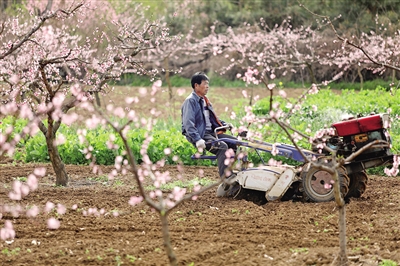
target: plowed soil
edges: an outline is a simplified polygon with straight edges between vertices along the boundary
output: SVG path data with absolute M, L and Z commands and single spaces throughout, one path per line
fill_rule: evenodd
M 13 180 L 26 176 L 33 171 L 35 164 L 0 164 L 0 201 L 8 206 L 17 204 L 24 209 L 36 204 L 42 211 L 36 218 L 28 218 L 24 215 L 15 218 L 11 213 L 3 213 L 2 221 L 11 220 L 17 235 L 12 243 L 1 241 L 0 246 L 1 265 L 122 265 L 168 265 L 168 258 L 164 250 L 159 215 L 143 204 L 133 207 L 128 204 L 130 197 L 137 194 L 137 187 L 132 175 L 119 176 L 111 182 L 104 177 L 113 167 L 103 167 L 103 176 L 94 175 L 88 166 L 66 166 L 71 178 L 69 187 L 54 187 L 54 173 L 50 165 L 39 165 L 47 168 L 47 175 L 40 180 L 39 188 L 19 202 L 13 202 L 7 197 Z M 338 227 L 338 211 L 334 202 L 322 203 L 286 202 L 270 202 L 260 206 L 248 201 L 223 198 L 215 198 L 215 189 L 204 193 L 197 200 L 184 202 L 169 215 L 169 223 L 172 245 L 180 265 L 330 265 L 334 262 L 339 250 Z M 346 205 L 347 219 L 347 252 L 352 265 L 377 265 L 385 259 L 400 262 L 400 226 L 399 222 L 400 204 L 400 179 L 378 176 L 370 176 L 368 188 L 361 198 L 352 200 Z M 217 169 L 213 167 L 186 167 L 182 179 L 189 180 L 200 177 L 217 180 Z M 65 215 L 57 215 L 54 210 L 48 214 L 43 212 L 44 206 L 48 201 L 68 207 Z M 61 223 L 58 230 L 47 229 L 46 220 L 50 217 L 56 217 Z M 176 179 L 179 173 L 174 165 L 162 168 Z M 85 216 L 84 211 L 90 212 L 91 207 L 94 214 Z M 71 207 L 77 203 L 77 210 Z

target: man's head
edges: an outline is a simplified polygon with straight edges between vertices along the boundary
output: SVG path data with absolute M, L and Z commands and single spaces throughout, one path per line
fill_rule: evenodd
M 209 87 L 209 79 L 205 73 L 201 72 L 197 72 L 192 76 L 191 81 L 192 88 L 193 88 L 195 93 L 201 97 L 203 97 L 207 94 Z
M 203 80 L 209 82 L 209 78 L 207 76 L 204 72 L 197 72 L 192 76 L 191 81 L 191 85 L 194 90 L 195 88 L 195 84 L 199 84 L 199 85 L 201 84 Z

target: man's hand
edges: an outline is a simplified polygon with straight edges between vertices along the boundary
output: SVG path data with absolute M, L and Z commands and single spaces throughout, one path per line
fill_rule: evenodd
M 206 147 L 205 140 L 201 139 L 196 142 L 196 146 L 199 150 L 200 149 L 204 150 Z

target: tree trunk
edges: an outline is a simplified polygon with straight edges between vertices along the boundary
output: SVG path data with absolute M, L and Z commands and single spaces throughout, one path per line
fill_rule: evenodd
M 65 169 L 65 166 L 61 159 L 57 146 L 55 144 L 55 132 L 53 132 L 53 128 L 52 119 L 50 119 L 49 118 L 47 131 L 44 131 L 46 140 L 47 148 L 51 163 L 56 176 L 56 185 L 61 186 L 67 186 L 68 182 L 68 177 L 67 173 Z
M 346 249 L 346 218 L 345 205 L 341 206 L 339 206 L 339 242 L 340 247 L 339 258 L 339 265 L 343 266 L 348 265 L 348 261 Z
M 317 82 L 311 65 L 312 64 L 306 63 L 307 67 L 308 68 L 311 80 L 312 83 L 316 84 Z
M 253 102 L 254 94 L 254 87 L 252 86 L 250 90 L 251 90 L 249 102 L 249 106 L 252 106 Z
M 336 168 L 333 176 L 335 181 L 334 184 L 334 189 L 335 201 L 339 209 L 339 217 L 338 221 L 339 235 L 339 244 L 340 248 L 339 255 L 338 265 L 343 266 L 344 266 L 348 265 L 348 261 L 346 248 L 346 220 L 345 203 L 340 191 L 340 181 L 338 175 L 338 170 L 337 172 Z
M 396 72 L 393 68 L 392 73 L 392 82 L 393 84 L 396 80 Z
M 99 92 L 97 90 L 95 93 L 94 91 L 97 106 L 100 107 L 101 107 L 101 101 L 99 96 Z
M 360 87 L 362 90 L 363 86 L 363 80 L 364 82 L 363 77 L 359 66 L 357 66 L 357 71 L 360 81 Z
M 168 86 L 169 98 L 170 102 L 172 100 L 174 95 L 173 96 L 172 85 L 170 80 L 169 65 L 169 57 L 165 57 L 164 60 L 165 77 L 166 82 Z
M 160 217 L 162 224 L 162 231 L 164 243 L 164 247 L 168 256 L 169 261 L 171 266 L 176 266 L 177 264 L 177 259 L 175 254 L 171 245 L 171 241 L 169 232 L 168 223 L 167 214 L 163 213 L 163 211 L 160 212 Z

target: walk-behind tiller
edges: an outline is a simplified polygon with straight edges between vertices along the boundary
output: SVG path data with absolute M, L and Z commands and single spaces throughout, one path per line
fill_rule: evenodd
M 315 160 L 328 166 L 332 157 L 325 149 L 321 152 L 305 150 L 299 151 L 295 146 L 283 144 L 275 144 L 277 154 L 300 162 L 300 166 L 283 165 L 279 166 L 267 166 L 259 152 L 272 152 L 273 144 L 254 140 L 238 140 L 227 138 L 222 138 L 217 141 L 236 144 L 240 152 L 240 147 L 253 148 L 264 164 L 256 167 L 243 167 L 230 181 L 231 185 L 221 184 L 217 190 L 217 197 L 229 197 L 248 200 L 264 205 L 267 201 L 282 200 L 288 200 L 298 198 L 314 202 L 322 202 L 334 200 L 333 185 L 333 177 L 329 172 L 320 169 L 307 162 L 307 160 Z M 391 140 L 387 128 L 389 124 L 389 114 L 374 114 L 368 116 L 348 119 L 332 124 L 335 134 L 331 136 L 324 136 L 326 145 L 337 153 L 339 157 L 347 158 L 365 146 L 373 142 L 378 144 L 370 144 L 371 148 L 366 149 L 349 162 L 345 163 L 342 168 L 338 170 L 341 192 L 345 199 L 360 197 L 366 189 L 368 178 L 365 169 L 391 164 L 393 160 L 393 155 L 390 149 Z M 216 156 L 203 155 L 199 156 L 192 155 L 192 159 L 216 159 Z

